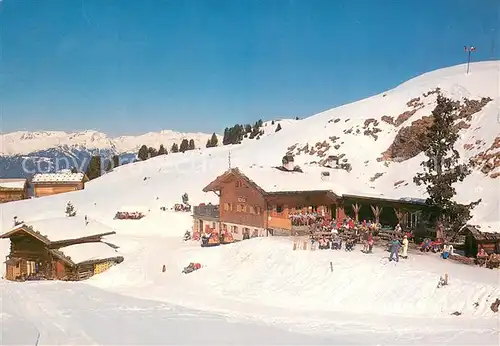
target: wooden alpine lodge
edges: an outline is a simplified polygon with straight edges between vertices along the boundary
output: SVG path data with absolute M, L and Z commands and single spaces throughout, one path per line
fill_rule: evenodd
M 103 238 L 116 233 L 95 221 L 88 221 L 77 216 L 71 217 L 43 220 L 19 224 L 9 231 L 0 235 L 0 239 L 10 239 L 10 252 L 6 259 L 6 279 L 15 281 L 36 280 L 59 280 L 76 281 L 83 280 L 100 273 L 121 262 L 125 259 L 118 253 L 116 246 L 108 242 L 104 242 Z
M 244 172 L 238 168 L 229 169 L 203 188 L 203 192 L 214 192 L 219 198 L 219 205 L 201 205 L 194 207 L 193 220 L 193 232 L 203 232 L 207 229 L 214 229 L 219 233 L 230 231 L 235 240 L 272 235 L 304 235 L 310 230 L 307 215 L 316 214 L 328 219 L 342 220 L 349 217 L 358 221 L 372 220 L 383 225 L 393 227 L 398 223 L 408 229 L 414 229 L 421 225 L 431 222 L 436 210 L 420 199 L 398 199 L 381 196 L 369 196 L 350 194 L 342 194 L 335 191 L 335 184 L 331 182 L 328 172 L 301 172 L 285 165 L 277 168 L 248 167 Z

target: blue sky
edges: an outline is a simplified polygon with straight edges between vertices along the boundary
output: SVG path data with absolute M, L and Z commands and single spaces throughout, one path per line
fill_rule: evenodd
M 303 0 L 163 0 L 2 0 L 0 4 L 0 97 L 1 131 L 28 130 L 72 130 L 95 129 L 114 135 L 171 129 L 185 131 L 221 132 L 228 125 L 285 117 L 305 117 L 326 109 L 379 93 L 424 72 L 465 62 L 464 45 L 475 44 L 474 60 L 499 59 L 500 11 L 497 0 Z M 496 43 L 492 55 L 492 40 Z

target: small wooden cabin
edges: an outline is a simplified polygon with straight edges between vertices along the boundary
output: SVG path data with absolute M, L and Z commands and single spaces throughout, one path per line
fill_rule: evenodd
M 475 257 L 477 254 L 480 247 L 484 248 L 485 251 L 489 254 L 495 253 L 500 254 L 500 233 L 482 232 L 475 227 L 471 225 L 467 225 L 462 229 L 461 234 L 465 234 L 465 255 L 469 257 Z
M 6 260 L 6 279 L 18 281 L 44 279 L 73 280 L 81 280 L 103 271 L 113 265 L 123 261 L 123 257 L 118 254 L 115 246 L 101 241 L 104 236 L 115 234 L 115 232 L 91 233 L 85 234 L 79 233 L 72 237 L 69 229 L 67 238 L 62 239 L 54 233 L 54 240 L 39 232 L 30 225 L 24 223 L 1 235 L 0 239 L 10 239 L 10 252 Z
M 31 181 L 33 188 L 35 197 L 40 197 L 62 193 L 81 190 L 84 189 L 85 183 L 90 179 L 83 173 L 59 172 L 61 173 L 39 173 L 34 175 Z
M 0 179 L 0 203 L 2 203 L 20 200 L 27 199 L 28 197 L 28 184 L 27 179 Z

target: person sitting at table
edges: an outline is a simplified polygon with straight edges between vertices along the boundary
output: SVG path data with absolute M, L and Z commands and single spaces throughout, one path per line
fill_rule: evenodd
M 484 249 L 484 248 L 481 247 L 476 257 L 477 257 L 477 264 L 480 265 L 480 266 L 485 264 L 487 259 L 488 259 L 488 255 Z

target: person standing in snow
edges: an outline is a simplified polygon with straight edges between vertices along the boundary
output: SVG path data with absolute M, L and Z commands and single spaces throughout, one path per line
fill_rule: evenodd
M 372 253 L 374 242 L 374 240 L 371 232 L 370 230 L 368 237 L 368 253 Z
M 441 256 L 443 259 L 447 259 L 449 257 L 450 251 L 450 246 L 447 244 L 445 244 L 443 248 L 443 250 Z
M 391 244 L 391 251 L 389 259 L 389 261 L 395 260 L 397 263 L 399 260 L 399 248 L 401 247 L 401 243 L 399 241 L 395 236 Z
M 407 257 L 408 259 L 408 249 L 409 243 L 407 235 L 405 235 L 402 242 L 402 253 L 401 257 L 406 259 Z

